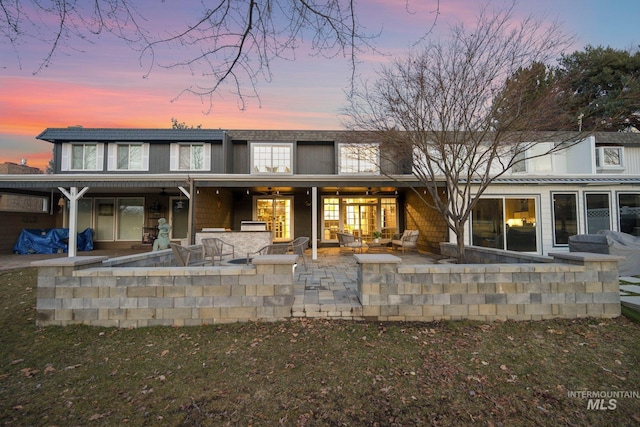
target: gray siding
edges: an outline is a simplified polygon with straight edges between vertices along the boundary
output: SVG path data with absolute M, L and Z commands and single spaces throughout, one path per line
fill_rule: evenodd
M 225 163 L 223 145 L 221 144 L 211 144 L 211 167 L 210 171 L 213 173 L 225 173 L 225 169 L 224 167 Z
M 321 174 L 336 174 L 335 151 L 335 143 L 332 141 L 317 141 L 315 142 L 301 141 L 297 143 L 295 173 L 308 175 Z
M 170 168 L 170 143 L 163 143 L 161 144 L 150 144 L 149 151 L 149 173 L 155 174 L 168 172 Z
M 233 161 L 233 168 L 231 173 L 238 174 L 249 174 L 249 154 L 247 141 L 233 141 L 233 147 L 232 151 Z

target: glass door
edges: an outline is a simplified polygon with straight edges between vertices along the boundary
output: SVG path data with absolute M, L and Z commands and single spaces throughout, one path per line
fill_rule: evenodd
M 268 230 L 273 231 L 273 241 L 288 241 L 292 239 L 293 232 L 292 221 L 292 207 L 291 198 L 256 198 L 256 220 L 265 222 Z
M 372 240 L 372 233 L 378 229 L 377 212 L 377 200 L 374 198 L 367 198 L 365 199 L 345 199 L 345 203 L 343 206 L 344 230 L 349 233 L 366 240 Z
M 114 198 L 96 198 L 95 203 L 95 241 L 114 241 L 115 205 Z

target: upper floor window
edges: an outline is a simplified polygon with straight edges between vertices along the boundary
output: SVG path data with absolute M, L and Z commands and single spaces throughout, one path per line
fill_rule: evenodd
M 379 174 L 379 144 L 373 143 L 360 143 L 358 144 L 340 144 L 339 153 L 339 174 Z
M 62 147 L 61 171 L 76 171 L 99 170 L 103 170 L 103 154 L 104 148 L 102 143 L 85 143 L 77 144 L 65 143 Z
M 520 173 L 527 172 L 527 167 L 525 153 L 526 152 L 522 151 L 514 155 L 513 159 L 514 163 L 511 169 L 512 174 L 513 173 Z
M 208 170 L 210 167 L 210 153 L 211 148 L 209 144 L 197 143 L 190 144 L 172 144 L 171 149 L 170 170 L 175 171 L 186 171 L 193 170 L 197 171 Z
M 599 146 L 601 147 L 596 147 L 595 155 L 597 168 L 602 169 L 624 169 L 624 154 L 623 147 Z
M 253 143 L 251 151 L 251 160 L 252 164 L 251 169 L 253 173 L 282 174 L 292 174 L 292 144 L 281 144 Z
M 137 143 L 130 144 L 108 144 L 108 170 L 148 170 L 149 148 L 149 144 Z

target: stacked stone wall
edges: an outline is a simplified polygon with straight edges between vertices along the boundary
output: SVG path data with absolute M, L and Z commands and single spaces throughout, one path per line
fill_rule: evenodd
M 560 254 L 552 263 L 514 264 L 468 264 L 400 265 L 400 259 L 391 255 L 356 255 L 358 262 L 358 290 L 364 318 L 379 321 L 410 321 L 469 320 L 489 321 L 502 320 L 538 320 L 556 318 L 598 317 L 603 318 L 615 317 L 621 314 L 617 264 L 619 259 L 607 254 Z
M 207 324 L 254 321 L 273 321 L 291 317 L 291 309 L 294 297 L 293 266 L 297 257 L 293 255 L 256 257 L 252 266 L 223 267 L 103 267 L 103 257 L 76 257 L 33 262 L 34 266 L 39 267 L 37 298 L 37 322 L 38 326 L 82 324 L 110 327 L 139 327 L 159 325 L 189 326 Z

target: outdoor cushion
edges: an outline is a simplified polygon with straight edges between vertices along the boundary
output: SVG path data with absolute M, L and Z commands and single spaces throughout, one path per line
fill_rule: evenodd
M 417 242 L 419 234 L 419 230 L 405 230 L 400 238 L 392 240 L 391 242 L 394 249 L 397 247 L 401 247 L 404 253 L 404 249 L 412 249 L 417 248 Z

